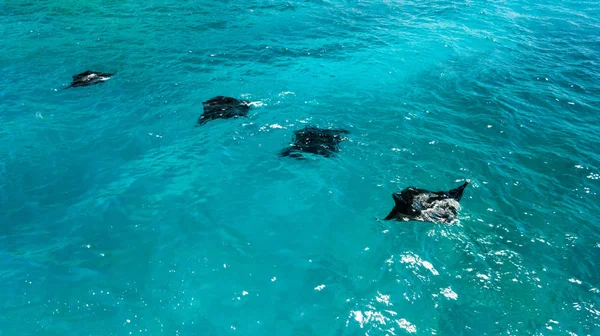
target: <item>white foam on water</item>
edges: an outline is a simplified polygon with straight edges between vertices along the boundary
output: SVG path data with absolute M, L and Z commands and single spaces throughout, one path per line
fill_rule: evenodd
M 447 287 L 449 288 L 444 288 L 440 293 L 449 299 L 456 300 L 458 299 L 458 295 L 457 293 L 453 291 L 451 287 Z
M 396 321 L 400 328 L 404 329 L 405 330 L 410 333 L 416 333 L 417 331 L 416 326 L 405 319 L 403 318 L 396 320 Z
M 264 106 L 266 106 L 266 104 L 265 104 L 261 101 L 253 101 L 249 103 L 249 105 L 254 107 L 256 108 L 260 108 Z

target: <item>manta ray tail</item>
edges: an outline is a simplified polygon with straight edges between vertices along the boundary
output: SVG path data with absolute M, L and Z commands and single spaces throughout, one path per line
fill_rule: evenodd
M 448 194 L 457 201 L 460 201 L 461 198 L 465 189 L 468 185 L 470 183 L 470 179 L 467 179 L 465 183 L 462 185 L 456 188 L 449 191 Z
M 294 149 L 287 147 L 289 148 L 286 148 L 280 151 L 279 156 L 283 157 L 284 156 L 290 156 L 292 154 L 293 150 Z

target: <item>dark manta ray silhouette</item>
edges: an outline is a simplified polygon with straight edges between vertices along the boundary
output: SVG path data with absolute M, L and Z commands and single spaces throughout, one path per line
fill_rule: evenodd
M 322 129 L 312 126 L 308 126 L 294 132 L 294 141 L 289 147 L 284 149 L 280 152 L 280 156 L 288 156 L 299 159 L 304 159 L 302 153 L 308 153 L 330 157 L 334 155 L 334 153 L 339 151 L 339 143 L 347 138 L 344 135 L 351 133 L 347 130 L 339 129 L 335 130 L 331 129 Z
M 66 89 L 73 87 L 86 86 L 94 85 L 105 81 L 111 78 L 114 74 L 89 71 L 85 71 L 85 72 L 72 76 L 72 83 Z
M 226 119 L 244 116 L 247 116 L 250 106 L 249 102 L 229 97 L 221 96 L 217 96 L 207 101 L 203 102 L 203 113 L 198 120 L 198 125 L 202 125 L 211 120 L 218 119 Z
M 460 206 L 459 203 L 465 189 L 471 180 L 467 180 L 464 184 L 454 189 L 447 191 L 440 191 L 434 192 L 413 187 L 409 187 L 398 193 L 391 194 L 395 202 L 395 206 L 384 220 L 417 220 L 433 222 L 437 221 L 446 222 L 452 222 L 456 217 L 457 211 Z

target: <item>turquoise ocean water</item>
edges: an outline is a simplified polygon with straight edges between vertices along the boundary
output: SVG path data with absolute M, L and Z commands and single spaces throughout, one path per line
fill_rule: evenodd
M 596 1 L 374 1 L 259 1 L 3 0 L 0 11 L 0 335 L 600 335 L 600 153 L 600 3 Z M 460 222 L 452 225 L 376 221 L 393 207 L 392 193 L 410 185 L 435 190 L 453 188 L 466 178 L 473 179 L 461 203 Z M 351 133 L 336 158 L 301 161 L 276 156 L 289 143 L 293 131 L 307 125 L 349 129 Z M 254 102 L 248 118 L 222 120 L 194 127 L 205 99 L 224 94 Z M 73 75 L 88 70 L 117 73 L 102 85 L 65 90 Z

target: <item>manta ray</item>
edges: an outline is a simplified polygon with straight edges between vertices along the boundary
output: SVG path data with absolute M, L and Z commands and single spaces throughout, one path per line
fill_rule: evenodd
M 330 157 L 334 155 L 334 153 L 339 151 L 339 143 L 346 139 L 345 135 L 349 134 L 349 131 L 341 129 L 322 129 L 312 126 L 308 126 L 294 132 L 294 141 L 291 145 L 280 152 L 280 156 L 288 156 L 299 159 L 304 159 L 302 153 L 307 153 L 319 155 L 326 157 Z
M 466 182 L 457 188 L 447 191 L 430 191 L 413 187 L 409 187 L 397 193 L 392 194 L 395 203 L 394 207 L 384 220 L 404 220 L 402 221 L 416 220 L 432 222 L 436 221 L 450 223 L 456 219 L 457 212 L 460 207 L 459 203 L 465 189 L 471 180 L 466 180 Z
M 73 87 L 86 86 L 94 85 L 105 81 L 111 78 L 114 75 L 109 73 L 104 73 L 92 71 L 85 71 L 85 72 L 72 76 L 72 82 L 66 89 Z
M 202 125 L 211 120 L 218 119 L 226 119 L 247 116 L 250 106 L 250 102 L 246 101 L 224 96 L 218 96 L 208 100 L 208 101 L 203 102 L 203 113 L 199 118 L 197 122 L 198 125 Z

